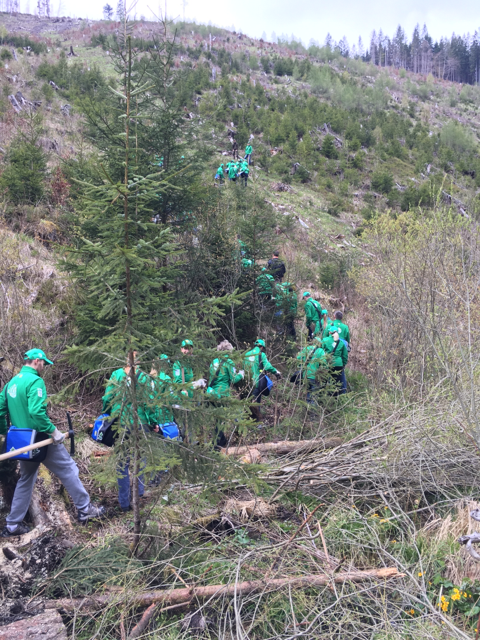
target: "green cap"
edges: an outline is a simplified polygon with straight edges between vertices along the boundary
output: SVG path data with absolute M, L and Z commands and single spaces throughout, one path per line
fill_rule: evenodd
M 266 345 L 264 340 L 262 339 L 257 339 L 255 343 L 256 346 L 260 346 L 265 347 Z
M 307 297 L 311 296 L 310 292 L 306 291 L 307 292 L 304 292 L 302 297 Z
M 183 340 L 181 344 L 181 347 L 193 347 L 193 342 L 189 339 L 185 339 L 187 340 Z
M 328 314 L 328 310 L 327 309 L 323 309 L 321 312 L 322 315 L 326 315 Z
M 161 360 L 167 360 L 167 362 L 169 358 L 168 357 L 166 354 L 161 354 L 158 359 Z
M 330 333 L 334 333 L 338 331 L 338 328 L 334 325 L 333 324 L 328 327 L 329 334 Z
M 44 360 L 47 365 L 53 365 L 54 363 L 46 357 L 45 353 L 40 349 L 31 349 L 25 353 L 24 358 L 25 360 L 29 360 L 40 359 Z

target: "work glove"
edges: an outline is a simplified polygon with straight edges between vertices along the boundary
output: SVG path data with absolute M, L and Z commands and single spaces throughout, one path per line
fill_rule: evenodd
M 275 374 L 278 380 L 281 379 L 282 375 L 281 372 L 277 371 Z
M 238 374 L 239 372 L 239 374 L 242 378 L 243 380 L 245 376 L 245 371 L 243 370 L 239 370 Z
M 201 388 L 205 388 L 207 383 L 206 379 L 204 379 L 202 378 L 192 382 L 192 385 L 194 389 Z
M 53 440 L 53 444 L 56 445 L 61 444 L 65 439 L 65 434 L 61 432 L 56 428 L 55 428 L 54 432 L 50 434 Z

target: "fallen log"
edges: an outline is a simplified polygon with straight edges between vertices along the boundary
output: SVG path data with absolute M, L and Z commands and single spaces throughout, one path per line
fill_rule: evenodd
M 220 450 L 223 454 L 231 456 L 243 456 L 250 453 L 251 450 L 255 450 L 262 454 L 270 453 L 276 455 L 282 455 L 300 450 L 307 452 L 319 449 L 332 449 L 343 444 L 342 438 L 333 437 L 322 440 L 290 441 L 285 441 L 269 443 L 259 443 L 254 445 L 223 448 Z
M 83 609 L 101 609 L 110 604 L 127 604 L 147 607 L 155 603 L 166 605 L 187 604 L 194 600 L 216 599 L 221 597 L 244 596 L 260 591 L 273 590 L 285 587 L 294 588 L 311 588 L 327 586 L 332 583 L 340 584 L 351 582 L 356 583 L 371 580 L 384 580 L 405 576 L 394 567 L 377 569 L 348 571 L 331 575 L 310 575 L 285 578 L 257 580 L 226 584 L 146 592 L 128 596 L 123 595 L 119 598 L 112 595 L 93 596 L 82 598 L 72 599 L 64 598 L 45 602 L 45 610 L 55 609 L 69 611 L 77 611 Z

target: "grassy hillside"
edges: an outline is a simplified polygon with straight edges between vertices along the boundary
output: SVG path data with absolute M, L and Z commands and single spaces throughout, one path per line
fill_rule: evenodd
M 43 505 L 56 496 L 58 504 L 48 517 L 75 544 L 58 552 L 48 566 L 17 579 L 0 564 L 0 582 L 10 595 L 0 609 L 0 621 L 12 622 L 14 600 L 23 600 L 28 613 L 32 595 L 45 599 L 106 595 L 113 597 L 99 613 L 62 613 L 75 638 L 182 637 L 261 638 L 474 638 L 480 601 L 478 566 L 456 543 L 457 536 L 475 530 L 467 514 L 475 507 L 480 430 L 477 418 L 478 287 L 480 179 L 479 130 L 480 89 L 344 58 L 327 48 L 272 44 L 197 24 L 168 25 L 166 48 L 164 24 L 132 22 L 133 80 L 141 85 L 130 120 L 125 116 L 118 51 L 123 29 L 118 23 L 41 19 L 3 14 L 0 30 L 0 252 L 2 384 L 20 367 L 23 352 L 35 342 L 57 363 L 46 375 L 53 416 L 60 426 L 67 407 L 79 436 L 78 465 L 89 491 L 108 508 L 108 520 L 70 531 L 74 509 L 51 474 L 43 472 L 38 485 Z M 163 352 L 175 359 L 184 336 L 195 339 L 194 375 L 208 378 L 217 340 L 231 340 L 236 368 L 243 368 L 242 354 L 259 335 L 267 341 L 269 359 L 284 374 L 263 406 L 262 429 L 249 420 L 245 388 L 228 404 L 211 402 L 197 389 L 189 426 L 203 445 L 156 452 L 168 470 L 142 503 L 141 544 L 132 554 L 132 518 L 116 505 L 116 460 L 88 438 L 88 425 L 100 412 L 105 376 L 124 363 L 121 259 L 129 252 L 139 308 L 135 328 L 148 370 Z M 279 248 L 297 295 L 308 288 L 330 313 L 342 309 L 353 336 L 347 372 L 350 393 L 335 398 L 324 388 L 314 410 L 305 403 L 305 388 L 289 383 L 307 339 L 301 303 L 293 341 L 275 314 L 281 307 L 260 297 L 256 280 L 274 248 Z M 158 608 L 140 636 L 130 636 L 143 611 L 135 600 L 139 592 L 214 585 L 306 575 L 306 582 L 201 603 L 198 599 L 173 609 Z M 242 151 L 249 140 L 255 149 L 248 185 L 213 182 L 217 167 L 231 158 L 233 137 Z M 240 462 L 214 452 L 209 441 L 215 423 L 236 443 L 253 446 Z M 135 196 L 126 207 L 136 223 L 133 246 L 121 245 L 125 213 L 119 209 L 127 160 L 133 165 L 127 181 Z M 322 447 L 277 456 L 257 450 L 254 445 L 319 438 Z M 389 581 L 370 577 L 359 585 L 335 575 L 394 566 L 402 574 Z M 2 516 L 9 498 L 15 467 L 2 468 Z M 308 588 L 309 575 L 332 578 L 323 588 Z M 125 157 L 125 139 L 132 140 L 132 151 Z

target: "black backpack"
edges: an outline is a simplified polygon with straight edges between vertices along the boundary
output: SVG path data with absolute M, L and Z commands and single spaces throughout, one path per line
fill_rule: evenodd
M 286 267 L 282 260 L 278 258 L 273 258 L 268 262 L 268 266 L 271 274 L 276 280 L 282 280 L 282 279 L 286 272 Z

